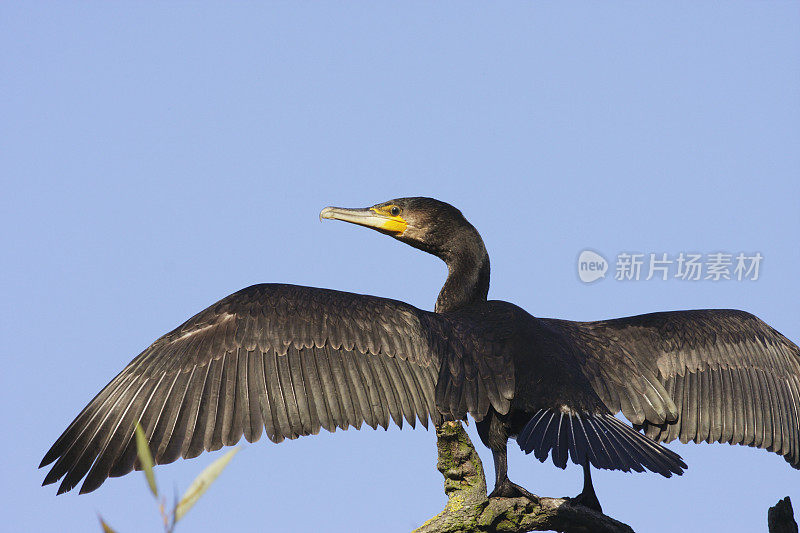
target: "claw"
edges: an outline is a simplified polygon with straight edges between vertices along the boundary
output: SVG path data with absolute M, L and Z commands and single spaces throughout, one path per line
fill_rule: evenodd
M 539 498 L 520 486 L 512 482 L 506 477 L 502 482 L 496 485 L 493 491 L 489 494 L 489 498 L 497 497 L 508 498 L 516 498 L 523 497 L 533 502 L 538 502 Z
M 596 495 L 593 490 L 590 492 L 583 492 L 569 500 L 574 504 L 577 504 L 597 511 L 603 513 L 602 508 Z

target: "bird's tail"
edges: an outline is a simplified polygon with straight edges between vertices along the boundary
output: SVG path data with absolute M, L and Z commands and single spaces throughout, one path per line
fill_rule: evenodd
M 584 465 L 587 461 L 597 468 L 641 472 L 646 469 L 668 477 L 674 474 L 681 475 L 687 466 L 679 455 L 641 434 L 609 414 L 597 414 L 557 411 L 549 409 L 539 409 L 516 438 L 520 447 L 526 454 L 533 453 L 543 463 L 551 450 L 554 465 L 564 469 L 569 455 L 575 464 Z

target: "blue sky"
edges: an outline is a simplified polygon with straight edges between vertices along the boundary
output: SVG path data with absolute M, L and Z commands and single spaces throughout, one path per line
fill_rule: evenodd
M 438 260 L 366 229 L 316 219 L 325 205 L 363 206 L 399 196 L 430 195 L 456 204 L 482 233 L 492 260 L 491 298 L 511 300 L 535 315 L 587 321 L 667 309 L 746 308 L 798 343 L 800 196 L 800 7 L 797 2 L 565 3 L 349 3 L 189 4 L 5 2 L 0 7 L 0 95 L 0 148 L 3 294 L 0 322 L 4 367 L 1 377 L 4 524 L 8 531 L 85 531 L 95 527 L 98 511 L 120 532 L 159 531 L 158 517 L 140 474 L 111 480 L 93 494 L 56 496 L 36 467 L 47 448 L 91 397 L 149 342 L 218 299 L 244 286 L 265 281 L 313 285 L 397 298 L 430 310 L 447 271 Z M 433 432 L 394 430 L 328 433 L 278 445 L 263 440 L 246 446 L 181 526 L 183 531 L 408 531 L 436 513 L 445 503 Z M 691 467 L 681 479 L 596 471 L 595 487 L 607 513 L 643 531 L 765 530 L 767 507 L 788 494 L 800 506 L 800 474 L 774 454 L 739 446 L 672 444 Z M 613 260 L 618 252 L 760 252 L 764 257 L 758 281 L 578 281 L 575 259 L 587 247 Z M 510 478 L 539 495 L 575 495 L 582 485 L 579 467 L 557 468 L 522 455 L 510 442 Z M 181 492 L 216 453 L 156 469 L 162 487 Z M 492 456 L 478 445 L 490 477 Z

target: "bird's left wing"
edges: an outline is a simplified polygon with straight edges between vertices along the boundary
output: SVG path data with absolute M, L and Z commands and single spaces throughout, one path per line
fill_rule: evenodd
M 800 348 L 754 315 L 739 310 L 693 310 L 655 313 L 595 322 L 574 322 L 551 319 L 541 319 L 557 331 L 570 346 L 584 373 L 598 395 L 613 414 L 620 411 L 655 440 L 665 442 L 680 438 L 682 442 L 726 442 L 764 448 L 782 455 L 795 468 L 800 467 Z
M 136 467 L 134 430 L 137 420 L 142 424 L 156 462 L 163 464 L 236 443 L 243 435 L 251 443 L 259 438 L 263 428 L 270 439 L 276 442 L 339 427 L 387 426 L 392 418 L 400 427 L 404 418 L 413 426 L 417 418 L 426 426 L 428 418 L 439 421 L 434 392 L 441 358 L 429 337 L 441 334 L 436 315 L 395 300 L 316 288 L 275 284 L 250 286 L 225 298 L 191 318 L 144 350 L 87 405 L 45 455 L 40 467 L 55 462 L 44 481 L 44 485 L 62 480 L 58 493 L 70 490 L 86 475 L 81 492 L 94 491 L 108 476 L 121 476 Z

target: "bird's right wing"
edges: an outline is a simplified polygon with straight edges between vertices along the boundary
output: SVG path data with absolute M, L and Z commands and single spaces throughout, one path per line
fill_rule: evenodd
M 276 442 L 318 432 L 321 427 L 330 431 L 351 426 L 387 427 L 391 419 L 401 426 L 404 417 L 409 424 L 441 419 L 435 404 L 435 389 L 441 356 L 437 349 L 448 349 L 429 339 L 448 328 L 435 315 L 398 301 L 337 291 L 289 285 L 263 284 L 240 290 L 199 313 L 146 348 L 86 406 L 47 452 L 40 467 L 55 462 L 43 484 L 53 483 L 64 477 L 58 493 L 70 490 L 86 475 L 81 492 L 94 491 L 108 476 L 121 476 L 137 466 L 134 433 L 136 422 L 141 422 L 157 464 L 163 464 L 236 443 L 243 435 L 251 442 L 259 439 L 263 428 L 270 439 Z
M 440 412 L 449 418 L 464 419 L 469 413 L 477 421 L 482 421 L 491 405 L 499 414 L 506 414 L 510 407 L 510 400 L 514 397 L 516 377 L 513 356 L 516 330 L 512 328 L 516 318 L 513 307 L 503 302 L 489 302 L 489 306 L 476 312 L 456 312 L 436 316 L 437 320 L 429 326 L 435 333 L 430 339 L 439 346 L 434 350 L 439 356 L 441 367 L 436 388 L 436 404 Z

